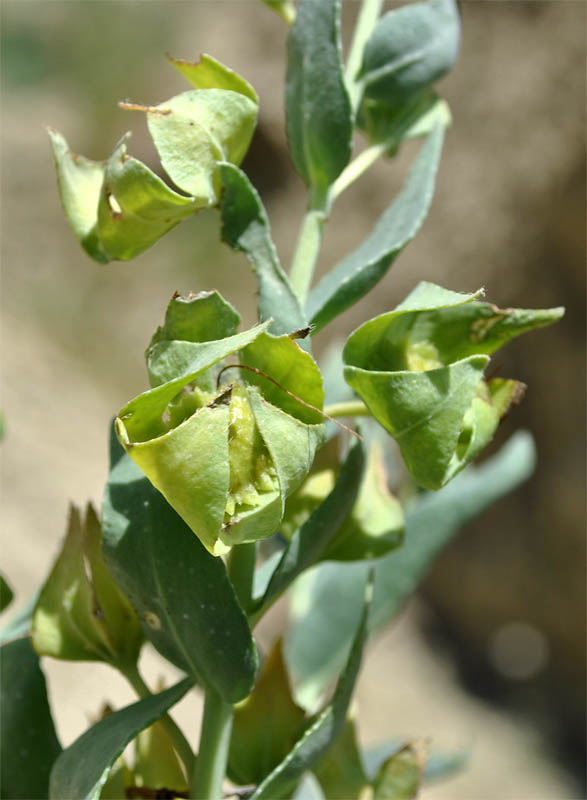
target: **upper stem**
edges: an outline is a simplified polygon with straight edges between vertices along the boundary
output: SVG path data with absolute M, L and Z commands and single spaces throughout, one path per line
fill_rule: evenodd
M 325 209 L 320 208 L 310 208 L 305 215 L 300 229 L 292 263 L 290 275 L 290 281 L 300 300 L 300 305 L 304 306 L 308 295 L 322 240 L 323 227 L 326 217 Z
M 226 773 L 233 716 L 233 706 L 225 702 L 216 691 L 209 687 L 206 691 L 198 757 L 196 761 L 191 780 L 190 791 L 190 797 L 199 800 L 222 800 L 223 794 L 223 783 Z
M 360 101 L 362 88 L 361 82 L 356 80 L 356 77 L 361 65 L 365 45 L 375 25 L 383 7 L 384 0 L 362 0 L 347 60 L 345 75 L 345 80 L 354 116 Z

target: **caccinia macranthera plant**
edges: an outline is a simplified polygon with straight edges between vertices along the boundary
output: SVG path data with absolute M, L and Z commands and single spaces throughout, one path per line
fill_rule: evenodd
M 360 325 L 320 367 L 311 348 L 335 319 L 374 288 L 422 225 L 429 209 L 450 111 L 434 87 L 458 59 L 460 23 L 456 0 L 425 0 L 383 13 L 383 0 L 362 0 L 349 53 L 343 66 L 339 0 L 266 1 L 289 25 L 285 98 L 288 143 L 294 166 L 307 187 L 308 200 L 290 270 L 282 268 L 262 199 L 240 166 L 255 131 L 259 97 L 245 78 L 207 54 L 194 63 L 169 58 L 191 88 L 155 106 L 120 105 L 144 116 L 169 184 L 130 154 L 127 134 L 104 162 L 75 155 L 60 132 L 49 130 L 64 214 L 86 253 L 100 263 L 133 259 L 201 209 L 216 209 L 221 240 L 248 260 L 258 280 L 258 324 L 239 331 L 238 298 L 225 298 L 193 276 L 194 294 L 172 297 L 146 350 L 147 384 L 112 417 L 110 470 L 101 511 L 72 509 L 62 550 L 32 605 L 3 628 L 2 797 L 72 798 L 184 797 L 219 800 L 225 791 L 253 800 L 299 797 L 413 798 L 429 774 L 420 744 L 393 745 L 367 770 L 349 709 L 366 641 L 397 613 L 433 559 L 463 523 L 522 481 L 531 471 L 533 452 L 528 434 L 519 434 L 483 465 L 471 466 L 525 387 L 516 380 L 490 376 L 489 358 L 512 338 L 560 319 L 563 310 L 501 309 L 485 300 L 483 290 L 465 294 L 422 281 L 394 308 Z M 127 678 L 140 699 L 103 717 L 64 750 L 55 734 L 39 657 L 105 661 Z M 407 139 L 420 139 L 419 149 L 402 189 L 362 244 L 313 282 L 323 229 L 339 198 L 378 158 L 393 158 Z M 186 675 L 179 683 L 161 691 L 149 690 L 136 666 L 145 640 Z M 258 651 L 254 626 L 286 591 L 298 610 L 269 653 Z M 197 753 L 168 712 L 190 690 L 204 693 L 204 714 Z M 401 502 L 390 490 L 386 462 L 402 459 Z M 5 605 L 11 592 L 2 584 Z

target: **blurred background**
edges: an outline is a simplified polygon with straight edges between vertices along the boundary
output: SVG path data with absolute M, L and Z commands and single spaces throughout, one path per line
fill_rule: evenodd
M 357 695 L 362 741 L 423 735 L 440 748 L 467 747 L 471 753 L 468 770 L 453 781 L 425 789 L 424 800 L 554 800 L 584 797 L 585 701 L 585 438 L 584 434 L 585 216 L 585 3 L 566 0 L 462 3 L 464 39 L 458 68 L 439 87 L 454 111 L 429 220 L 374 293 L 336 321 L 332 335 L 345 337 L 360 321 L 394 307 L 418 280 L 428 279 L 462 292 L 485 286 L 489 300 L 503 306 L 567 306 L 563 322 L 513 343 L 498 359 L 503 376 L 519 378 L 530 386 L 524 402 L 500 428 L 497 445 L 520 427 L 534 431 L 540 461 L 531 482 L 464 530 L 432 570 L 420 594 L 393 628 L 372 646 Z M 216 212 L 205 212 L 180 226 L 136 261 L 100 266 L 87 258 L 69 231 L 59 205 L 52 157 L 44 125 L 62 131 L 73 150 L 96 160 L 106 158 L 126 129 L 134 132 L 128 152 L 158 168 L 143 116 L 117 108 L 118 99 L 153 105 L 188 88 L 165 60 L 165 53 L 192 60 L 207 51 L 248 78 L 262 97 L 259 127 L 244 167 L 264 197 L 283 262 L 288 265 L 305 201 L 303 186 L 287 160 L 282 103 L 286 25 L 257 0 L 129 1 L 4 0 L 0 5 L 2 77 L 2 406 L 7 431 L 2 445 L 3 527 L 2 568 L 22 602 L 45 577 L 64 532 L 68 503 L 100 502 L 107 466 L 106 431 L 112 414 L 147 385 L 142 353 L 172 293 L 216 288 L 241 310 L 246 325 L 255 320 L 254 281 L 244 260 L 219 244 Z M 405 146 L 397 160 L 378 165 L 336 204 L 326 235 L 319 266 L 325 270 L 362 239 L 399 188 L 418 144 Z M 117 704 L 130 701 L 129 691 L 106 666 L 46 663 L 62 743 L 72 742 L 107 698 Z M 147 675 L 173 675 L 153 653 L 145 655 Z M 358 4 L 344 1 L 344 33 L 347 40 Z M 194 707 L 177 712 L 195 730 Z

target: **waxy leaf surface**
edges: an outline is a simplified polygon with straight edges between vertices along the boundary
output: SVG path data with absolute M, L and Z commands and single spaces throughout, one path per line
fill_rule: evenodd
M 316 717 L 283 760 L 257 787 L 251 796 L 251 800 L 273 800 L 278 797 L 283 797 L 292 790 L 304 772 L 308 771 L 321 759 L 334 743 L 344 726 L 349 706 L 360 668 L 364 644 L 366 640 L 368 619 L 372 593 L 372 584 L 369 576 L 365 585 L 363 597 L 358 607 L 361 617 L 355 632 L 348 659 L 338 680 L 337 686 L 331 701 Z
M 323 200 L 329 187 L 348 163 L 351 153 L 352 120 L 350 103 L 342 72 L 340 33 L 340 0 L 301 0 L 288 41 L 288 64 L 286 84 L 286 116 L 287 134 L 294 165 L 300 175 L 319 200 Z
M 107 569 L 102 556 L 100 523 L 92 507 L 88 506 L 84 520 L 76 508 L 71 506 L 67 533 L 61 551 L 50 574 L 41 591 L 32 617 L 32 643 L 39 654 L 67 660 L 90 660 L 103 661 L 123 670 L 136 665 L 143 639 L 141 628 L 133 608 L 117 586 Z
M 471 467 L 440 492 L 423 494 L 406 514 L 406 533 L 403 546 L 375 563 L 375 590 L 369 630 L 377 631 L 394 617 L 417 588 L 432 562 L 464 524 L 526 480 L 532 472 L 535 464 L 535 452 L 531 437 L 525 433 L 517 433 L 498 453 L 479 467 Z M 319 565 L 301 577 L 294 586 L 292 598 L 292 624 L 286 640 L 285 656 L 293 683 L 295 700 L 307 708 L 315 708 L 318 700 L 332 683 L 345 661 L 358 619 L 358 611 L 368 569 L 367 563 L 326 563 Z
M 39 664 L 39 659 L 28 636 L 11 640 L 6 638 L 3 630 L 0 652 L 1 667 L 0 674 L 0 698 L 2 710 L 2 723 L 0 727 L 0 797 L 10 800 L 30 800 L 34 798 L 47 798 L 49 789 L 49 777 L 52 765 L 61 752 L 48 701 L 45 678 Z
M 400 106 L 417 93 L 425 90 L 450 70 L 457 59 L 460 41 L 460 21 L 456 0 L 432 0 L 428 2 L 415 3 L 390 11 L 381 17 L 368 40 L 363 53 L 363 60 L 359 76 L 362 80 L 365 95 L 391 105 Z
M 281 266 L 271 235 L 268 218 L 260 197 L 245 174 L 236 166 L 222 163 L 219 168 L 224 191 L 221 206 L 223 241 L 233 249 L 244 253 L 257 276 L 259 284 L 259 318 L 262 322 L 272 317 L 271 332 L 275 334 L 287 333 L 305 327 L 307 323 L 297 296 Z
M 189 678 L 158 694 L 144 698 L 133 704 L 110 714 L 91 727 L 61 753 L 54 766 L 51 775 L 49 797 L 53 800 L 72 798 L 76 800 L 98 800 L 101 789 L 107 779 L 112 767 L 127 745 L 143 730 L 156 721 L 183 697 L 192 684 Z
M 422 224 L 430 208 L 443 141 L 443 129 L 438 125 L 425 142 L 412 168 L 402 191 L 380 218 L 369 237 L 355 250 L 347 256 L 322 279 L 311 293 L 308 302 L 307 311 L 316 332 L 367 294 L 385 274 L 397 256 L 415 236 Z
M 112 465 L 103 505 L 103 533 L 105 558 L 115 578 L 136 609 L 147 637 L 162 654 L 197 680 L 213 688 L 228 702 L 236 702 L 247 696 L 254 682 L 257 666 L 257 653 L 245 615 L 239 605 L 222 560 L 210 555 L 190 529 L 112 437 Z

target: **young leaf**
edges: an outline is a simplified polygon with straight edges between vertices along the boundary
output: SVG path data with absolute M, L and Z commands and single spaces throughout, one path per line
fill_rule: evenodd
M 255 90 L 246 80 L 231 69 L 209 55 L 202 54 L 199 61 L 194 63 L 168 56 L 169 61 L 189 82 L 196 89 L 220 89 L 233 91 L 242 94 L 258 105 L 259 99 Z
M 292 749 L 282 761 L 257 787 L 249 800 L 267 800 L 283 796 L 292 789 L 305 771 L 309 770 L 325 755 L 336 740 L 344 726 L 350 702 L 360 667 L 367 631 L 367 624 L 372 594 L 371 576 L 366 583 L 362 605 L 362 613 L 345 667 L 339 678 L 332 700 L 300 737 Z
M 160 157 L 163 168 L 176 185 L 201 203 L 212 206 L 218 202 L 220 191 L 220 180 L 217 169 L 218 163 L 228 161 L 239 165 L 245 155 L 255 128 L 258 108 L 257 103 L 239 92 L 219 89 L 197 89 L 180 94 L 155 107 L 145 107 L 148 127 Z
M 55 763 L 51 773 L 49 797 L 53 800 L 64 798 L 74 798 L 78 800 L 98 800 L 101 789 L 107 779 L 112 767 L 127 745 L 143 730 L 156 721 L 183 697 L 192 684 L 190 678 L 183 681 L 158 694 L 144 698 L 133 704 L 108 715 L 85 732 L 65 750 L 61 754 Z
M 563 308 L 541 310 L 501 309 L 474 299 L 480 294 L 460 295 L 423 281 L 395 310 L 369 321 L 356 330 L 349 338 L 343 352 L 345 379 L 366 403 L 375 418 L 398 442 L 406 465 L 417 483 L 428 489 L 438 489 L 447 483 L 475 457 L 491 439 L 501 418 L 523 393 L 523 388 L 514 381 L 481 381 L 491 353 L 510 340 L 529 330 L 550 324 L 562 316 Z
M 57 170 L 58 187 L 62 206 L 70 227 L 86 252 L 95 260 L 101 263 L 106 263 L 108 258 L 102 247 L 97 229 L 98 219 L 98 205 L 103 184 L 105 167 L 104 162 L 96 162 L 71 152 L 65 138 L 54 129 L 48 128 Z
M 265 606 L 282 593 L 293 580 L 318 559 L 328 542 L 344 522 L 351 510 L 356 498 L 360 481 L 364 466 L 364 455 L 361 443 L 357 442 L 352 447 L 340 471 L 335 485 L 330 493 L 292 537 L 285 549 L 277 566 L 270 579 L 260 606 Z
M 534 470 L 535 452 L 531 437 L 526 433 L 517 433 L 498 453 L 479 467 L 471 467 L 440 492 L 422 494 L 406 515 L 406 533 L 403 546 L 375 564 L 375 590 L 370 623 L 370 631 L 377 631 L 394 617 L 417 588 L 433 560 L 465 523 L 524 482 Z M 315 708 L 317 701 L 330 686 L 345 660 L 357 621 L 357 610 L 369 566 L 360 563 L 323 563 L 302 576 L 294 585 L 292 600 L 292 623 L 285 644 L 285 656 L 293 682 L 296 701 L 307 708 Z
M 422 745 L 416 742 L 406 745 L 384 762 L 375 778 L 373 786 L 374 790 L 374 800 L 412 800 L 418 796 L 426 761 L 426 752 Z
M 0 702 L 2 709 L 2 723 L 0 727 L 0 796 L 12 800 L 29 800 L 33 798 L 44 798 L 48 796 L 50 770 L 61 749 L 55 730 L 48 701 L 45 679 L 39 665 L 39 659 L 32 647 L 29 636 L 9 641 L 3 640 L 0 655 L 2 668 L 0 672 Z
M 229 755 L 229 775 L 233 781 L 242 785 L 259 783 L 278 765 L 291 749 L 302 732 L 307 721 L 305 712 L 293 701 L 281 648 L 281 640 L 277 640 L 265 662 L 252 694 L 235 708 Z
M 104 556 L 118 583 L 136 608 L 148 638 L 163 655 L 196 679 L 212 687 L 228 702 L 237 702 L 247 696 L 253 686 L 257 667 L 257 653 L 246 618 L 238 603 L 222 560 L 211 556 L 193 533 L 127 455 L 113 436 L 112 447 L 112 467 L 106 489 L 103 508 Z
M 417 93 L 427 89 L 450 70 L 457 59 L 460 41 L 460 22 L 456 0 L 433 0 L 425 3 L 415 3 L 390 11 L 379 20 L 364 49 L 363 60 L 359 75 L 363 83 L 365 96 L 399 107 Z
M 412 168 L 402 191 L 378 221 L 370 236 L 354 251 L 347 256 L 325 276 L 310 294 L 307 307 L 307 313 L 316 332 L 367 294 L 385 274 L 397 256 L 415 236 L 427 215 L 431 203 L 443 140 L 443 129 L 439 124 L 433 130 L 424 144 Z
M 98 218 L 98 234 L 101 247 L 109 260 L 130 260 L 150 247 L 182 220 L 190 216 L 208 202 L 178 194 L 169 187 L 143 163 L 127 154 L 126 142 L 131 134 L 126 134 L 116 147 L 112 155 L 105 165 L 104 181 L 101 191 L 97 210 Z
M 292 0 L 260 0 L 263 2 L 269 7 L 275 10 L 284 20 L 288 25 L 292 25 L 296 16 L 296 10 Z
M 84 521 L 77 509 L 71 506 L 67 534 L 61 551 L 51 572 L 40 593 L 32 618 L 32 643 L 39 654 L 67 660 L 92 660 L 103 661 L 123 670 L 136 664 L 143 640 L 142 632 L 133 608 L 122 594 L 107 570 L 101 552 L 101 535 L 100 524 L 92 507 L 88 506 Z
M 286 112 L 287 134 L 293 161 L 298 172 L 319 201 L 323 201 L 329 187 L 348 163 L 351 155 L 352 120 L 350 103 L 342 72 L 340 33 L 340 0 L 302 0 L 288 40 L 288 64 L 286 84 Z
M 277 335 L 306 327 L 307 323 L 298 299 L 280 263 L 271 235 L 268 217 L 259 195 L 245 174 L 236 166 L 229 164 L 219 164 L 219 170 L 224 190 L 221 204 L 222 226 L 222 240 L 233 249 L 244 253 L 256 274 L 259 282 L 259 318 L 262 322 L 272 317 L 271 332 Z

